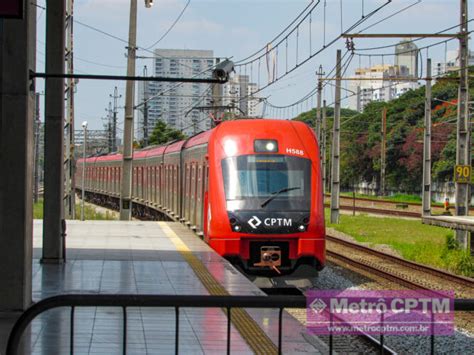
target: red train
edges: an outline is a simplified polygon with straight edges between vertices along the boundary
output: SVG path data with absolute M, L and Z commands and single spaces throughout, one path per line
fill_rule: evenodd
M 141 215 L 148 214 L 186 223 L 215 250 L 248 273 L 272 275 L 289 274 L 302 265 L 308 265 L 317 270 L 323 269 L 325 261 L 325 225 L 318 145 L 313 131 L 304 123 L 285 120 L 255 119 L 227 121 L 222 123 L 215 128 L 182 141 L 135 152 L 133 162 L 133 190 L 134 213 Z M 86 158 L 85 190 L 88 198 L 117 207 L 120 195 L 120 183 L 122 159 L 120 154 Z M 83 160 L 79 160 L 77 165 L 76 186 L 81 189 Z

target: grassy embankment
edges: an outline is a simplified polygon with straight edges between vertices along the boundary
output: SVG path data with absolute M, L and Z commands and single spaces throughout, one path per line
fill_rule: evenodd
M 340 224 L 330 224 L 328 211 L 326 209 L 326 225 L 351 236 L 359 242 L 369 243 L 369 245 L 380 244 L 388 245 L 401 254 L 405 259 L 447 270 L 462 275 L 474 277 L 474 260 L 467 252 L 458 248 L 452 231 L 439 227 L 424 225 L 419 221 L 394 218 L 386 218 L 372 217 L 365 215 L 352 216 L 346 215 L 341 215 Z
M 85 204 L 84 209 L 84 214 L 85 220 L 113 220 L 115 219 L 113 215 L 107 211 L 104 213 L 97 211 L 92 205 Z M 43 219 L 43 200 L 39 200 L 38 203 L 33 204 L 33 213 L 34 219 Z M 81 206 L 78 202 L 76 205 L 76 219 L 79 220 L 81 216 Z

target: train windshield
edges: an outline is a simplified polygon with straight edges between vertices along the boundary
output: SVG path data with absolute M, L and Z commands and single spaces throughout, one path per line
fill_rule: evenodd
M 228 211 L 241 210 L 248 210 L 291 211 L 309 211 L 311 200 L 311 163 L 310 159 L 281 155 L 265 155 L 247 155 L 223 159 L 222 164 L 225 191 Z

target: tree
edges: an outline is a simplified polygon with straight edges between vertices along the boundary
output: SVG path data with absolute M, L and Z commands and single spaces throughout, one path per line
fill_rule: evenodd
M 179 130 L 173 128 L 168 125 L 162 120 L 158 120 L 149 138 L 149 145 L 157 145 L 164 144 L 171 141 L 176 140 L 181 140 L 187 137 Z

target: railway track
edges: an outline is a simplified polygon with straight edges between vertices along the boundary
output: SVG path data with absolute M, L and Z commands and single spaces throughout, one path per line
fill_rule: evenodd
M 320 335 L 316 336 L 308 334 L 305 338 L 310 344 L 316 341 L 313 339 L 317 337 L 318 341 L 324 343 L 331 354 L 331 350 L 336 353 L 347 354 L 345 353 L 362 354 L 384 354 L 388 355 L 397 354 L 396 351 L 381 342 L 378 338 L 368 334 L 363 333 L 358 335 L 352 335 L 334 336 L 332 341 L 328 335 Z M 303 296 L 304 292 L 297 288 L 262 288 L 260 289 L 269 295 L 299 295 Z M 293 308 L 284 310 L 291 315 L 301 323 L 301 324 L 306 325 L 307 317 L 307 308 Z
M 348 205 L 340 205 L 339 209 L 351 211 L 355 210 L 357 212 L 364 212 L 372 214 L 386 215 L 391 216 L 405 217 L 416 218 L 421 218 L 421 214 L 417 212 L 406 211 L 400 210 L 396 210 L 376 208 L 357 206 L 353 207 Z M 325 203 L 325 207 L 330 207 L 330 203 Z
M 410 288 L 436 290 L 453 290 L 458 298 L 474 298 L 474 280 L 467 277 L 452 274 L 448 272 L 410 261 L 358 244 L 327 235 L 326 238 L 327 254 L 331 257 L 343 261 L 348 264 L 367 269 L 374 273 Z

